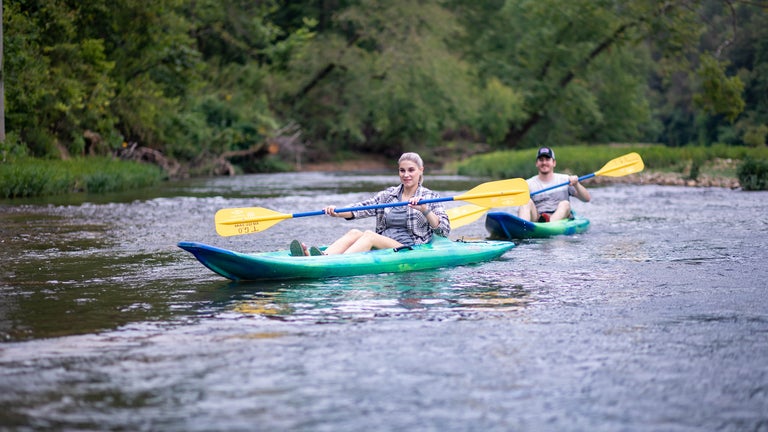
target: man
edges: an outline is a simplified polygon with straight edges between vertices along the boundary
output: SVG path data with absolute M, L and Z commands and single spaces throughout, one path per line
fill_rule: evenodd
M 554 151 L 547 147 L 543 147 L 538 150 L 536 164 L 539 174 L 526 180 L 531 193 L 560 184 L 568 183 L 567 187 L 556 188 L 540 194 L 532 195 L 528 203 L 520 207 L 518 211 L 518 217 L 528 221 L 543 222 L 555 221 L 570 218 L 571 216 L 570 196 L 574 196 L 584 202 L 589 202 L 591 198 L 589 191 L 580 183 L 578 177 L 554 172 L 556 161 Z

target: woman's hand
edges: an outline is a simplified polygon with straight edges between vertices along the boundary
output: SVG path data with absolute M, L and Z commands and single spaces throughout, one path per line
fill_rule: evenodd
M 323 210 L 325 213 L 326 214 L 332 217 L 338 217 L 338 215 L 335 211 L 336 206 L 331 205 L 326 207 Z
M 332 217 L 339 217 L 343 218 L 348 219 L 354 218 L 354 213 L 350 211 L 346 212 L 337 213 L 335 210 L 337 206 L 330 205 L 332 206 L 328 206 L 323 209 L 324 213 Z
M 418 205 L 418 203 L 421 199 L 421 197 L 412 197 L 409 201 L 409 207 L 419 211 L 426 216 L 430 211 L 429 206 L 425 204 Z

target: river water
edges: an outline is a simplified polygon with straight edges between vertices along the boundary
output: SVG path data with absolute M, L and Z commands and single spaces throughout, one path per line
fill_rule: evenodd
M 235 284 L 210 272 L 175 244 L 185 239 L 245 252 L 285 249 L 293 237 L 310 244 L 326 244 L 352 227 L 373 228 L 373 219 L 346 221 L 322 216 L 288 219 L 259 234 L 223 238 L 216 235 L 212 217 L 219 208 L 259 206 L 287 213 L 317 210 L 328 204 L 345 205 L 397 182 L 396 172 L 378 175 L 293 173 L 189 181 L 120 195 L 0 202 L 0 430 L 252 431 L 257 430 L 326 431 L 498 431 L 521 430 L 586 431 L 768 431 L 768 193 L 674 187 L 619 185 L 592 188 L 593 202 L 573 204 L 593 225 L 583 235 L 522 242 L 498 260 L 478 265 L 421 272 L 306 281 Z M 445 196 L 457 195 L 486 180 L 429 175 L 425 184 Z M 453 231 L 451 238 L 484 238 L 483 219 Z

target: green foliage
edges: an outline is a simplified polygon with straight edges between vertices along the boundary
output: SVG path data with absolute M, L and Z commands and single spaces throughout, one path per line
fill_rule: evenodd
M 251 164 L 244 167 L 247 173 L 265 173 L 288 172 L 293 170 L 293 166 L 275 157 L 269 156 L 255 161 Z
M 161 0 L 148 3 L 141 0 L 86 0 L 78 2 L 63 0 L 10 0 L 5 3 L 7 128 L 19 132 L 19 138 L 34 156 L 59 158 L 64 152 L 77 155 L 94 152 L 87 136 L 95 132 L 102 154 L 117 149 L 125 141 L 132 141 L 190 161 L 207 152 L 219 153 L 243 148 L 265 139 L 278 124 L 266 98 L 264 82 L 269 67 L 282 67 L 298 48 L 314 36 L 308 29 L 312 22 L 292 31 L 284 31 L 267 19 L 277 3 L 241 1 L 232 2 Z M 215 118 L 212 111 L 225 115 L 227 119 Z M 223 100 L 224 108 L 210 102 Z
M 471 157 L 460 163 L 457 168 L 458 173 L 462 175 L 482 176 L 493 178 L 509 178 L 520 177 L 527 178 L 536 174 L 535 162 L 537 149 L 529 149 L 525 150 L 511 150 L 499 151 Z M 569 146 L 555 148 L 559 171 L 568 172 L 576 174 L 593 172 L 600 168 L 606 161 L 632 151 L 627 148 L 613 148 L 602 146 L 597 147 L 583 146 Z
M 9 114 L 6 123 L 7 129 L 19 131 L 20 137 L 29 147 L 33 155 L 42 156 L 58 153 L 60 147 L 73 154 L 83 154 L 85 147 L 83 131 L 91 130 L 109 137 L 118 120 L 108 112 L 110 101 L 114 94 L 115 83 L 109 76 L 115 62 L 107 60 L 102 39 L 78 38 L 76 26 L 71 20 L 68 6 L 62 1 L 39 2 L 7 2 L 4 20 L 6 40 L 5 53 L 6 109 Z M 64 144 L 57 148 L 56 143 Z
M 768 136 L 768 125 L 762 124 L 750 128 L 745 132 L 743 137 L 744 143 L 748 145 L 753 147 L 757 147 L 766 145 L 766 139 Z
M 480 115 L 476 122 L 478 125 L 479 132 L 483 134 L 489 142 L 495 143 L 502 142 L 508 131 L 510 122 L 518 122 L 524 120 L 524 99 L 523 95 L 503 83 L 497 78 L 490 78 L 486 84 L 482 97 L 482 105 L 479 111 Z
M 470 123 L 479 116 L 478 91 L 472 82 L 473 72 L 471 67 L 447 47 L 446 42 L 461 30 L 453 16 L 436 2 L 386 1 L 371 0 L 359 2 L 334 16 L 334 31 L 320 36 L 295 59 L 290 69 L 300 74 L 287 76 L 291 83 L 284 98 L 288 114 L 299 120 L 308 135 L 316 137 L 315 144 L 338 152 L 338 143 L 347 143 L 346 149 L 360 149 L 394 155 L 415 144 L 438 144 L 443 133 Z
M 701 167 L 703 162 L 696 158 L 695 158 L 691 160 L 691 162 L 688 177 L 689 179 L 693 180 L 697 180 L 700 174 Z
M 672 145 L 679 146 L 692 143 L 706 145 L 716 142 L 741 145 L 746 133 L 761 124 L 768 123 L 768 102 L 764 75 L 766 64 L 764 41 L 768 40 L 768 13 L 757 4 L 746 2 L 725 2 L 721 0 L 701 0 L 694 3 L 696 14 L 688 17 L 678 28 L 690 41 L 688 50 L 682 49 L 679 57 L 667 56 L 656 64 L 656 73 L 651 77 L 655 116 L 664 126 L 657 140 Z M 655 52 L 668 46 L 663 40 L 668 33 L 661 33 L 654 40 Z
M 745 104 L 741 97 L 744 86 L 738 76 L 734 77 L 726 77 L 724 69 L 726 65 L 707 55 L 702 55 L 700 59 L 701 63 L 698 73 L 702 87 L 702 91 L 694 96 L 693 101 L 702 108 L 712 114 L 723 114 L 731 123 L 743 111 Z
M 768 159 L 759 159 L 747 158 L 739 167 L 737 174 L 741 185 L 744 190 L 768 190 Z
M 740 15 L 740 37 L 734 41 L 733 53 L 730 57 L 733 69 L 738 70 L 738 75 L 744 83 L 744 94 L 745 104 L 744 112 L 738 119 L 732 128 L 737 142 L 740 135 L 748 146 L 763 146 L 767 144 L 766 137 L 768 126 L 768 13 Z
M 576 143 L 659 142 L 673 146 L 725 144 L 764 147 L 768 121 L 768 12 L 757 3 L 704 0 L 661 2 L 654 0 L 515 0 L 480 2 L 473 0 L 342 0 L 333 2 L 269 0 L 196 0 L 5 0 L 4 74 L 7 130 L 14 132 L 14 145 L 2 147 L 4 157 L 23 146 L 27 155 L 52 159 L 89 154 L 109 155 L 128 141 L 156 149 L 183 162 L 193 162 L 272 141 L 290 125 L 295 125 L 306 159 L 347 151 L 395 155 L 407 149 L 446 153 L 445 139 L 480 148 L 531 148 L 548 141 L 562 147 Z M 477 149 L 453 149 L 453 154 L 475 153 Z
M 167 118 L 183 113 L 185 96 L 203 85 L 202 74 L 205 68 L 191 36 L 193 26 L 183 14 L 183 0 L 161 0 L 148 3 L 140 0 L 90 0 L 78 10 L 78 17 L 84 24 L 81 28 L 82 37 L 104 37 L 107 54 L 116 64 L 111 76 L 119 84 L 110 105 L 112 114 L 120 119 L 120 130 L 126 141 L 132 141 L 167 152 L 179 139 L 164 128 Z
M 735 160 L 743 160 L 751 158 L 768 160 L 768 148 L 756 149 L 722 145 L 708 147 L 694 146 L 675 148 L 660 145 L 594 146 L 577 145 L 579 146 L 554 147 L 558 162 L 557 171 L 578 175 L 582 175 L 597 171 L 608 161 L 631 152 L 636 152 L 641 155 L 646 168 L 653 170 L 683 172 L 690 169 L 693 163 L 697 164 L 699 171 L 705 163 L 718 159 Z M 459 163 L 456 168 L 458 174 L 496 178 L 530 177 L 536 174 L 536 149 L 500 151 L 474 156 Z
M 26 158 L 21 158 L 13 162 L 0 163 L 0 198 L 14 198 L 59 195 L 77 192 L 100 193 L 135 189 L 157 185 L 164 177 L 162 171 L 154 166 L 132 162 L 126 162 L 105 158 L 83 158 L 64 161 L 58 160 L 45 160 Z
M 70 184 L 70 179 L 63 177 L 60 172 L 54 175 L 43 166 L 39 164 L 19 163 L 8 165 L 6 164 L 0 165 L 0 192 L 4 198 L 28 197 L 48 195 L 53 194 L 53 191 L 57 189 L 61 190 L 61 184 Z
M 464 53 L 478 68 L 484 80 L 496 79 L 523 96 L 521 113 L 505 118 L 505 135 L 493 134 L 488 137 L 491 143 L 505 147 L 534 146 L 539 142 L 560 142 L 566 144 L 588 141 L 635 140 L 650 131 L 651 111 L 645 95 L 647 70 L 650 60 L 646 48 L 630 44 L 639 36 L 637 18 L 648 12 L 637 7 L 617 7 L 610 1 L 577 0 L 573 1 L 543 0 L 538 2 L 508 1 L 494 8 L 485 2 L 456 1 L 456 7 L 463 17 L 468 33 L 466 37 L 467 47 Z
M 251 61 L 273 65 L 282 70 L 293 54 L 315 36 L 312 30 L 317 24 L 317 19 L 305 16 L 303 10 L 296 11 L 294 15 L 288 17 L 292 21 L 283 28 L 271 19 L 276 15 L 281 15 L 281 9 L 289 9 L 291 5 L 281 5 L 275 0 L 270 0 L 255 2 L 251 0 L 235 0 L 224 2 L 217 0 L 201 0 L 188 4 L 185 15 L 194 17 L 195 27 L 194 33 L 198 43 L 199 50 L 205 59 L 211 59 L 221 65 L 233 63 L 244 65 Z
M 0 163 L 9 163 L 15 160 L 28 156 L 28 147 L 24 143 L 20 142 L 18 135 L 15 132 L 11 131 L 6 134 L 6 141 L 0 141 Z

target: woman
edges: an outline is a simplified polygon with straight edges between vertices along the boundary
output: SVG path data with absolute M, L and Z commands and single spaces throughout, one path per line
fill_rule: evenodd
M 348 220 L 376 216 L 376 231 L 352 229 L 325 249 L 324 254 L 339 254 L 368 251 L 374 249 L 396 248 L 406 245 L 427 243 L 431 241 L 433 234 L 447 237 L 450 231 L 450 221 L 442 203 L 417 204 L 420 200 L 440 198 L 438 194 L 422 186 L 424 168 L 422 159 L 417 153 L 409 152 L 402 155 L 398 161 L 399 169 L 400 185 L 387 188 L 367 200 L 347 206 L 357 207 L 388 203 L 409 201 L 408 205 L 338 213 L 334 211 L 337 206 L 326 206 L 323 212 L 332 217 L 342 217 Z M 291 243 L 291 251 L 293 255 L 323 254 L 318 248 L 312 247 L 309 252 L 298 240 Z

